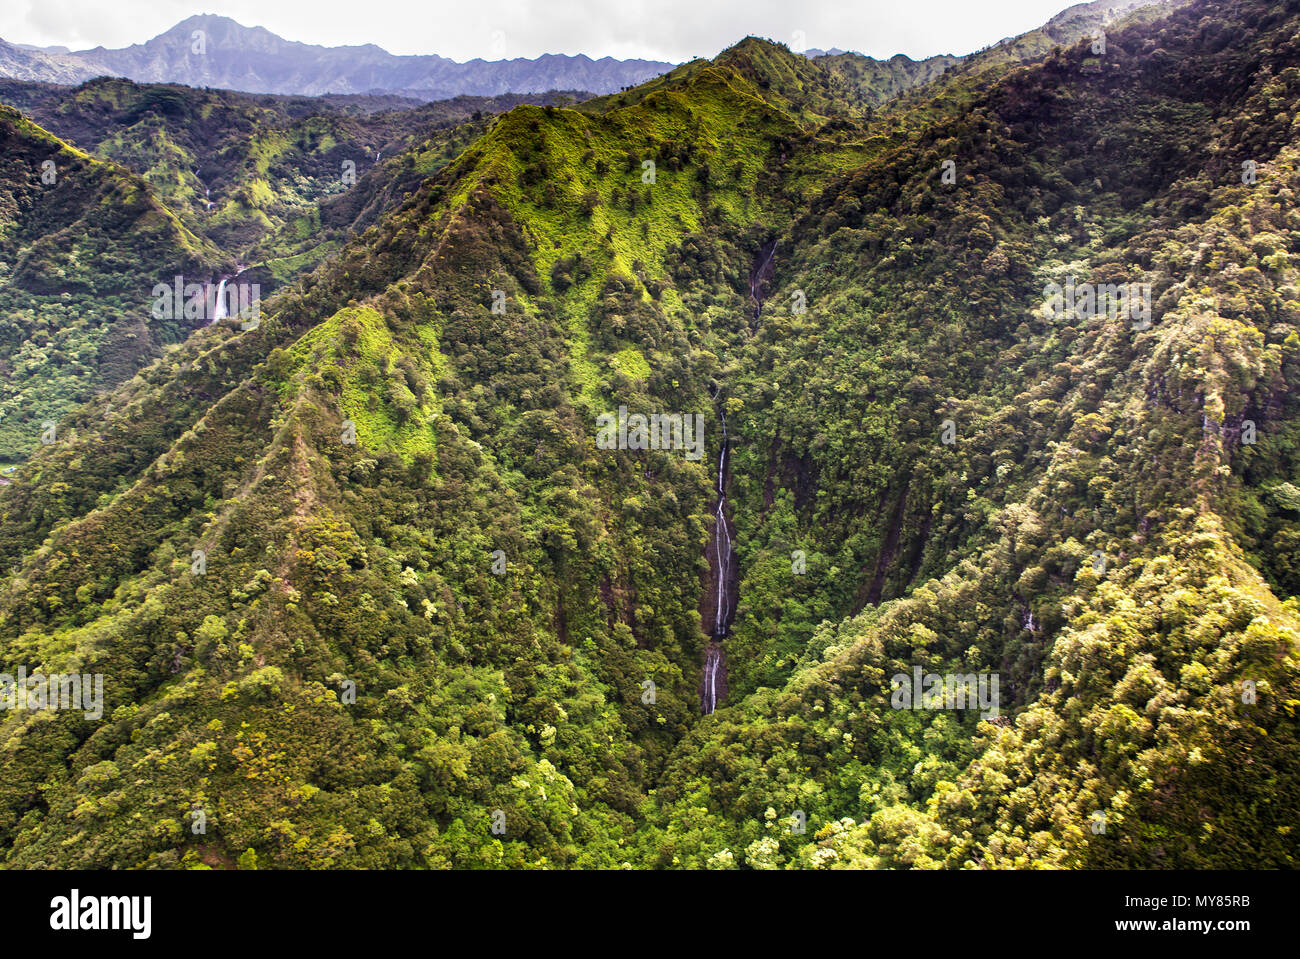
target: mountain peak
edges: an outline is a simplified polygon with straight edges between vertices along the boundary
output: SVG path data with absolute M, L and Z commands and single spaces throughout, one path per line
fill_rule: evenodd
M 257 26 L 249 27 L 225 15 L 205 14 L 193 15 L 182 20 L 153 39 L 183 35 L 188 39 L 188 35 L 194 30 L 199 29 L 212 33 L 218 33 L 225 36 L 235 36 L 261 33 L 276 36 L 264 27 Z
M 374 44 L 328 47 L 286 39 L 262 26 L 247 26 L 223 14 L 202 13 L 189 16 L 147 41 L 117 50 L 100 47 L 68 54 L 14 50 L 0 57 L 0 72 L 17 78 L 76 84 L 101 75 L 122 77 L 141 82 L 177 83 L 253 93 L 300 95 L 389 93 L 431 101 L 464 95 L 495 96 L 512 93 L 542 93 L 553 90 L 571 90 L 602 94 L 628 88 L 673 68 L 672 64 L 645 60 L 621 61 L 606 57 L 596 61 L 585 55 L 548 54 L 537 58 L 503 61 L 471 60 L 461 64 L 436 54 L 397 56 Z
M 786 44 L 756 35 L 748 35 L 736 43 L 720 52 L 716 60 L 725 61 L 736 57 L 745 56 L 751 57 L 776 54 L 782 50 L 787 53 L 791 52 Z
M 802 62 L 806 66 L 806 59 L 794 53 L 784 44 L 769 39 L 751 35 L 722 51 L 713 61 L 714 65 L 731 67 L 742 72 L 754 71 L 758 73 L 784 72 L 800 68 Z

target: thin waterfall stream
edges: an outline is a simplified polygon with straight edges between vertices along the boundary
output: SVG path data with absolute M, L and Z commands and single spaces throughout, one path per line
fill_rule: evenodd
M 732 544 L 725 513 L 726 504 L 725 475 L 728 441 L 725 413 L 720 409 L 719 414 L 722 431 L 722 441 L 719 458 L 717 477 L 718 502 L 715 511 L 715 552 L 718 558 L 719 572 L 717 579 L 713 636 L 719 639 L 725 635 L 730 607 L 726 586 L 732 560 Z
M 727 485 L 729 460 L 729 436 L 721 385 L 718 385 L 712 397 L 717 407 L 722 436 L 717 466 L 715 520 L 713 538 L 707 553 L 713 578 L 712 595 L 701 602 L 701 610 L 710 638 L 706 651 L 700 689 L 702 713 L 706 715 L 713 713 L 727 694 L 727 673 L 724 643 L 730 631 L 738 599 L 739 579 L 733 544 L 733 528 L 728 517 Z M 771 274 L 777 243 L 774 238 L 761 249 L 750 276 L 749 287 L 754 306 L 754 323 L 760 319 L 764 297 L 764 286 Z M 710 604 L 712 616 L 707 615 Z
M 707 649 L 701 685 L 701 699 L 702 711 L 705 715 L 713 713 L 726 691 L 726 675 L 725 656 L 722 645 L 729 631 L 734 608 L 732 598 L 734 571 L 734 556 L 731 530 L 727 516 L 726 475 L 728 452 L 728 438 L 725 411 L 719 406 L 719 415 L 722 431 L 722 442 L 719 454 L 716 485 L 718 495 L 715 511 L 715 522 L 711 561 L 715 583 L 710 644 Z M 721 389 L 713 398 L 717 401 Z
M 237 264 L 235 273 L 222 275 L 219 279 L 214 301 L 211 302 L 211 308 L 208 314 L 210 318 L 207 325 L 211 326 L 220 320 L 232 315 L 230 311 L 230 304 L 226 295 L 227 284 L 229 280 L 236 279 L 249 268 L 242 264 Z M 242 306 L 246 304 L 237 297 L 236 302 Z M 210 291 L 210 282 L 207 286 Z M 240 312 L 237 308 L 236 313 Z
M 201 165 L 193 171 L 194 176 L 203 187 L 205 192 L 205 198 L 204 202 L 206 211 L 210 212 L 214 205 L 211 199 L 211 194 L 210 187 L 199 176 L 201 169 Z

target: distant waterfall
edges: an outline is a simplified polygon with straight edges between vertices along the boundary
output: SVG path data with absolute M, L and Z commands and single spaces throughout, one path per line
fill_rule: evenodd
M 214 307 L 210 324 L 224 318 L 228 315 L 227 307 L 225 299 L 225 290 L 228 278 L 223 277 L 219 283 Z
M 248 290 L 241 286 L 232 291 L 228 298 L 227 293 L 228 281 L 236 279 L 248 269 L 246 265 L 238 264 L 235 273 L 222 276 L 219 281 L 214 300 L 208 313 L 210 319 L 207 325 L 212 325 L 220 320 L 232 315 L 230 308 L 230 299 L 234 298 L 235 312 L 239 313 L 250 305 L 248 297 Z M 253 296 L 259 295 L 255 291 Z

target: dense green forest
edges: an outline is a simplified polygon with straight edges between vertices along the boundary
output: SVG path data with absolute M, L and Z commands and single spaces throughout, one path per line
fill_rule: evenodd
M 103 78 L 75 87 L 0 79 L 0 100 L 23 113 L 4 112 L 7 164 L 0 176 L 0 245 L 0 345 L 0 462 L 9 465 L 28 457 L 42 424 L 128 378 L 211 317 L 168 316 L 161 324 L 152 314 L 152 291 L 156 283 L 172 284 L 176 275 L 214 288 L 222 277 L 237 277 L 264 297 L 308 271 L 402 200 L 482 133 L 493 115 L 521 103 L 577 103 L 582 93 L 459 98 L 424 105 L 394 97 L 276 97 Z M 112 205 L 111 213 L 99 217 L 100 204 Z
M 0 490 L 0 659 L 6 670 L 104 676 L 103 717 L 66 709 L 0 712 L 0 859 L 7 868 L 1278 868 L 1298 865 L 1300 593 L 1300 0 L 1194 0 L 1137 9 L 1108 22 L 1092 4 L 1063 23 L 880 92 L 850 60 L 802 57 L 758 37 L 624 93 L 419 116 L 106 81 L 29 97 L 0 116 L 6 171 L 0 196 L 5 418 L 23 415 L 26 461 Z M 166 347 L 114 379 L 58 378 L 100 327 L 61 322 L 62 297 L 129 297 L 132 270 L 220 269 L 301 257 L 277 276 L 253 330 L 231 319 L 166 333 Z M 215 152 L 230 186 L 214 223 L 184 171 L 199 141 L 132 99 L 189 111 L 242 110 L 249 131 Z M 598 444 L 598 418 L 618 409 L 703 416 L 705 456 Z M 998 677 L 997 711 L 895 708 L 896 677 L 914 672 Z M 1133 284 L 1148 296 L 1140 312 L 1045 310 L 1050 284 Z M 725 648 L 725 698 L 701 715 L 702 674 L 718 595 L 735 597 Z M 326 196 L 342 142 L 395 152 L 349 194 Z M 63 384 L 54 438 L 31 428 L 44 376 Z M 56 150 L 75 189 L 42 207 L 40 160 Z M 718 586 L 719 481 L 736 574 Z

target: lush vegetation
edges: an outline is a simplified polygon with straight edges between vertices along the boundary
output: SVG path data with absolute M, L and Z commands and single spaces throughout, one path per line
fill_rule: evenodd
M 162 344 L 181 340 L 194 327 L 180 318 L 149 322 L 148 290 L 163 277 L 207 271 L 218 251 L 192 232 L 154 196 L 145 183 L 126 171 L 99 161 L 54 137 L 11 108 L 0 106 L 0 333 L 0 462 L 13 463 L 39 445 L 44 423 L 59 420 L 72 407 L 90 398 L 98 386 L 116 383 L 159 354 Z M 141 277 L 140 264 L 152 264 L 157 273 L 147 279 Z
M 213 284 L 244 266 L 239 282 L 257 285 L 263 297 L 312 268 L 413 191 L 481 133 L 493 115 L 523 102 L 573 102 L 581 95 L 474 97 L 424 104 L 393 97 L 275 97 L 101 78 L 75 88 L 0 80 L 0 99 L 23 111 L 0 114 L 7 149 L 0 179 L 0 345 L 0 464 L 21 463 L 39 444 L 41 424 L 121 382 L 207 320 L 152 316 L 152 288 L 182 275 L 188 282 Z
M 1084 37 L 1023 66 L 992 50 L 869 112 L 828 66 L 756 38 L 641 87 L 579 106 L 525 105 L 479 122 L 478 134 L 277 294 L 252 332 L 229 320 L 198 330 L 100 400 L 78 407 L 0 495 L 0 562 L 15 572 L 0 598 L 0 662 L 105 675 L 105 720 L 70 711 L 0 715 L 0 845 L 7 867 L 688 867 L 711 868 L 1256 867 L 1296 866 L 1300 499 L 1300 140 L 1300 2 L 1196 2 L 1110 25 L 1104 56 Z M 741 578 L 724 707 L 701 718 L 698 692 L 722 410 L 732 439 L 728 491 Z M 706 415 L 707 455 L 597 448 L 596 417 L 617 408 Z M 998 674 L 1001 711 L 891 709 L 890 678 L 913 670 Z M 1051 319 L 1041 310 L 1046 282 L 1150 283 L 1151 325 L 1113 314 Z

